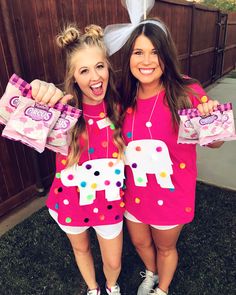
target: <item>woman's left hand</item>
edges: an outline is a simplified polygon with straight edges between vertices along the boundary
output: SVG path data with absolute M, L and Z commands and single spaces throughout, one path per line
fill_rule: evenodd
M 209 100 L 206 102 L 202 103 L 197 106 L 198 111 L 202 114 L 201 115 L 205 116 L 210 115 L 213 111 L 217 110 L 217 105 L 218 107 L 219 103 L 217 100 Z

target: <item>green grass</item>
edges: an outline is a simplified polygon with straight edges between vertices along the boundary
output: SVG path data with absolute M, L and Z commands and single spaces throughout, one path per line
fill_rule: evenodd
M 179 257 L 179 264 L 173 281 L 170 287 L 170 295 L 236 295 L 236 246 L 235 242 L 236 216 L 236 192 L 221 189 L 203 184 L 199 182 L 197 186 L 196 215 L 193 222 L 184 227 L 178 243 Z M 0 295 L 7 295 L 64 295 L 85 294 L 86 287 L 77 269 L 69 242 L 63 233 L 49 216 L 47 209 L 43 208 L 39 211 L 4 235 L 0 241 Z M 123 267 L 119 281 L 123 295 L 134 295 L 141 280 L 139 273 L 143 269 L 143 265 L 130 242 L 126 229 L 124 235 Z M 95 258 L 95 264 L 98 276 L 98 281 L 103 287 L 105 279 L 102 272 L 101 259 L 94 233 L 91 231 L 92 250 Z

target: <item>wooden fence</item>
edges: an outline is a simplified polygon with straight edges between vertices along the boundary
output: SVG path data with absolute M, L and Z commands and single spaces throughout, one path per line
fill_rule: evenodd
M 64 24 L 70 22 L 76 22 L 81 28 L 90 23 L 95 23 L 104 27 L 108 24 L 130 22 L 127 11 L 121 5 L 119 0 L 14 0 L 0 0 L 0 96 L 2 95 L 9 78 L 14 72 L 28 81 L 38 78 L 58 84 L 62 83 L 64 74 L 64 66 L 63 57 L 55 42 L 55 36 Z M 180 0 L 158 0 L 149 16 L 159 16 L 169 27 L 177 46 L 182 72 L 200 80 L 205 87 L 235 67 L 236 53 L 236 13 L 227 14 L 215 9 L 209 9 L 203 6 Z M 33 196 L 44 187 L 49 186 L 54 169 L 54 154 L 48 151 L 41 154 L 37 153 L 19 143 L 10 141 L 0 137 L 0 216 L 6 213 Z M 118 72 L 122 51 L 112 56 L 112 60 Z

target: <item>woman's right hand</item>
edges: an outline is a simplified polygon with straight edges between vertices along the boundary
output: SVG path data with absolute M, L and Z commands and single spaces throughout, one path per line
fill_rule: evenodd
M 64 104 L 67 104 L 69 100 L 71 100 L 73 96 L 69 94 L 68 94 L 64 96 L 63 92 L 52 83 L 48 83 L 37 79 L 33 80 L 30 84 L 32 88 L 32 96 L 35 100 L 37 102 L 41 104 L 46 105 L 46 104 L 51 107 L 52 107 L 59 101 Z

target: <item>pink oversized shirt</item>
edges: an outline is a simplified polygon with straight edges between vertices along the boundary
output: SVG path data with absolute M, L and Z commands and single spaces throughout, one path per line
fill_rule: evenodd
M 196 146 L 191 144 L 177 144 L 178 130 L 174 131 L 172 124 L 171 113 L 164 100 L 165 91 L 161 91 L 154 107 L 156 96 L 145 99 L 137 99 L 137 110 L 128 109 L 123 129 L 123 134 L 126 144 L 136 141 L 132 143 L 128 150 L 129 164 L 126 168 L 126 187 L 124 200 L 126 205 L 126 210 L 143 223 L 157 225 L 167 225 L 184 224 L 192 221 L 194 216 L 195 202 L 195 193 L 197 172 L 196 163 Z M 199 98 L 190 97 L 194 108 L 198 105 L 201 96 L 205 95 L 205 91 L 199 85 L 195 84 L 190 87 L 199 95 Z M 150 139 L 157 140 L 148 146 L 139 140 Z M 134 177 L 136 177 L 136 182 L 145 183 L 145 176 L 147 180 L 146 186 L 135 185 Z M 152 112 L 151 120 L 152 126 L 149 131 L 146 125 L 150 118 Z M 159 183 L 158 182 L 153 171 L 158 171 Z M 164 188 L 159 184 L 163 179 Z M 137 169 L 141 169 L 135 176 Z
M 117 200 L 109 201 L 105 196 L 105 189 L 96 191 L 97 186 L 96 180 L 89 184 L 96 193 L 96 197 L 91 204 L 81 205 L 80 202 L 81 196 L 77 185 L 67 186 L 63 184 L 61 179 L 62 175 L 62 170 L 66 168 L 66 157 L 59 154 L 56 155 L 56 172 L 47 201 L 47 206 L 58 214 L 58 221 L 61 225 L 72 226 L 87 226 L 106 225 L 118 223 L 123 220 L 124 207 L 122 187 L 121 181 L 117 181 L 115 185 L 119 190 L 119 195 Z M 86 122 L 86 126 L 88 133 L 89 145 L 85 147 L 78 164 L 81 165 L 86 161 L 100 159 L 112 158 L 117 161 L 117 149 L 113 142 L 113 127 L 110 126 L 99 129 L 97 122 L 102 120 L 105 116 L 104 111 L 104 103 L 94 106 L 83 104 L 83 114 Z M 78 177 L 77 182 L 81 184 L 80 190 L 86 187 L 91 179 L 98 177 L 98 179 L 102 176 L 108 165 L 110 165 L 109 169 L 113 168 L 111 161 L 107 161 L 107 163 L 100 165 L 94 169 L 93 164 L 86 165 L 84 172 L 91 172 L 91 177 L 87 178 L 83 172 L 77 173 L 79 175 L 68 175 L 68 180 L 73 180 L 73 177 Z M 119 176 L 123 172 L 118 169 L 113 169 L 114 170 L 106 174 L 104 188 L 109 188 L 112 184 L 112 179 Z M 84 140 L 80 138 L 80 143 L 83 144 Z M 92 197 L 91 194 L 87 196 Z

